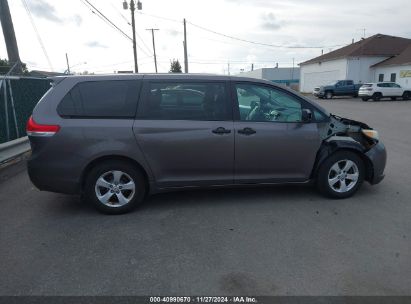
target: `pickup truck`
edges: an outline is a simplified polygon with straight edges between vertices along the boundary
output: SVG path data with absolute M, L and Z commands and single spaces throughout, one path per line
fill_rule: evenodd
M 314 88 L 313 95 L 319 98 L 331 99 L 334 96 L 350 96 L 357 97 L 359 89 L 361 86 L 361 84 L 354 84 L 353 80 L 339 80 L 331 83 L 327 85 Z

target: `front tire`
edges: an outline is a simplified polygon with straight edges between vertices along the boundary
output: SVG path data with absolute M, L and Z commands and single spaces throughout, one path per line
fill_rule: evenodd
M 380 101 L 382 96 L 381 93 L 374 93 L 372 97 L 373 100 L 376 101 Z
M 341 151 L 333 154 L 323 162 L 319 169 L 317 177 L 317 188 L 325 196 L 337 199 L 341 199 L 351 197 L 360 187 L 364 179 L 364 174 L 365 170 L 363 160 L 355 153 L 348 151 Z
M 93 167 L 87 176 L 84 191 L 84 197 L 89 202 L 99 211 L 106 214 L 121 214 L 129 212 L 138 206 L 144 200 L 146 185 L 145 180 L 141 172 L 130 163 L 125 161 L 115 160 L 108 160 Z
M 405 100 L 410 100 L 411 98 L 411 92 L 407 91 L 405 92 L 404 92 L 402 97 L 404 101 Z
M 325 93 L 325 99 L 332 99 L 333 97 L 333 93 L 329 91 Z

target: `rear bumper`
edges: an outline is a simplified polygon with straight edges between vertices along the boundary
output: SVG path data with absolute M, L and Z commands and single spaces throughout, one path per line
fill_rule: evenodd
M 370 161 L 372 165 L 372 170 L 371 175 L 368 181 L 372 184 L 377 184 L 381 182 L 384 178 L 385 176 L 384 172 L 386 164 L 387 155 L 385 147 L 381 142 L 379 142 L 367 152 L 365 154 L 366 156 Z
M 72 179 L 65 177 L 68 176 L 58 169 L 51 166 L 45 162 L 40 161 L 32 157 L 27 160 L 27 170 L 29 177 L 31 181 L 35 187 L 42 191 L 47 191 L 68 194 L 79 194 L 81 188 L 79 179 Z

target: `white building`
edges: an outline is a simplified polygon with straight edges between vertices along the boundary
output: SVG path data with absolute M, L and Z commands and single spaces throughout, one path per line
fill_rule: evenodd
M 400 54 L 411 44 L 411 39 L 378 34 L 357 42 L 307 61 L 300 64 L 300 91 L 305 92 L 311 92 L 316 86 L 325 85 L 336 80 L 352 80 L 356 83 L 375 82 L 375 70 L 373 66 L 384 61 Z
M 411 89 L 411 45 L 402 52 L 402 53 L 397 56 L 393 57 L 382 62 L 376 64 L 371 67 L 374 73 L 374 82 L 381 81 L 390 81 L 395 82 L 405 88 Z
M 277 67 L 273 68 L 262 68 L 251 71 L 246 72 L 242 72 L 239 76 L 255 78 L 261 79 L 265 79 L 276 83 L 283 84 L 287 86 L 298 85 L 300 77 L 300 68 L 282 68 Z

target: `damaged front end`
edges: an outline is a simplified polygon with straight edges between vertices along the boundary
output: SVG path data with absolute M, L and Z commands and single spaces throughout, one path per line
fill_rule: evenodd
M 366 168 L 365 180 L 373 184 L 379 183 L 384 177 L 384 171 L 386 163 L 386 151 L 384 146 L 379 139 L 378 132 L 374 130 L 367 124 L 330 114 L 329 119 L 326 123 L 319 123 L 319 134 L 322 141 L 321 147 L 317 155 L 316 164 L 316 168 L 330 155 L 336 151 L 341 149 L 350 150 L 355 152 L 362 157 Z
M 321 140 L 329 141 L 330 138 L 335 137 L 349 137 L 357 142 L 362 145 L 365 150 L 369 149 L 379 141 L 378 132 L 374 130 L 366 124 L 361 122 L 337 116 L 337 115 L 330 114 L 329 121 L 325 124 L 321 124 L 319 127 L 319 132 Z

